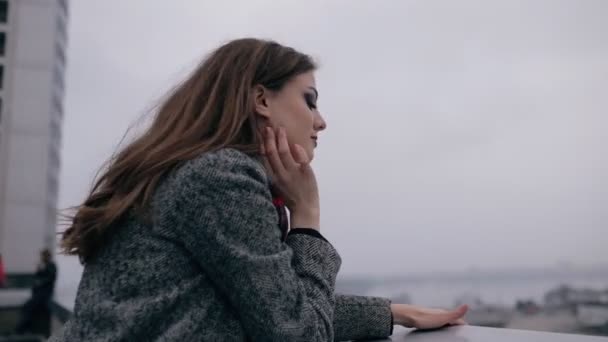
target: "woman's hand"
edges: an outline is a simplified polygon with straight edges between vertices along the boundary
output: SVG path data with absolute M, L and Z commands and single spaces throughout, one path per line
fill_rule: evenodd
M 421 307 L 404 304 L 391 304 L 391 310 L 393 314 L 394 324 L 404 326 L 409 328 L 430 329 L 439 328 L 448 325 L 461 325 L 466 324 L 463 318 L 468 310 L 467 306 L 463 305 L 451 311 Z
M 308 156 L 304 148 L 296 144 L 290 148 L 284 128 L 279 128 L 276 132 L 268 126 L 264 132 L 264 140 L 261 149 L 266 167 L 274 181 L 273 185 L 282 197 L 291 214 L 291 227 L 320 229 L 320 212 L 318 188 L 315 175 Z

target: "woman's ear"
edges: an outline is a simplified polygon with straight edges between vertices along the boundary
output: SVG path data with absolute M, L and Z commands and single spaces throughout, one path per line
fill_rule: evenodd
M 255 110 L 257 114 L 267 119 L 270 119 L 271 113 L 268 103 L 269 99 L 270 91 L 262 85 L 255 85 L 253 91 L 254 98 L 255 104 Z

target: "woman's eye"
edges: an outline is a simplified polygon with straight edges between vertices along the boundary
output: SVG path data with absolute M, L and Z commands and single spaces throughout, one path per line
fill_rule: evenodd
M 317 107 L 312 95 L 308 94 L 305 97 L 306 102 L 309 107 L 309 108 L 314 109 L 318 108 Z

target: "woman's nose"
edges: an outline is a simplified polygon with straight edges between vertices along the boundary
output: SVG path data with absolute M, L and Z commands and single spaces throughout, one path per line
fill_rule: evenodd
M 319 114 L 316 115 L 314 126 L 315 131 L 322 131 L 326 129 L 327 128 L 327 124 L 323 117 Z

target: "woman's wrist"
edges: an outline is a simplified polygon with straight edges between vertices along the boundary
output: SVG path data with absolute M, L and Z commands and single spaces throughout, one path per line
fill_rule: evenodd
M 413 327 L 413 324 L 411 316 L 409 313 L 412 311 L 412 307 L 406 304 L 391 304 L 390 306 L 393 317 L 393 325 L 400 325 L 408 328 Z
M 290 226 L 294 228 L 303 227 L 315 229 L 320 231 L 320 211 L 316 208 L 306 207 L 304 208 L 295 208 L 292 210 L 290 210 Z

